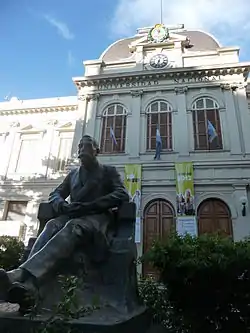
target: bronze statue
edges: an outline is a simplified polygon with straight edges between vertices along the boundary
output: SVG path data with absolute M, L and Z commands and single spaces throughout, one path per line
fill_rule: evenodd
M 111 221 L 112 215 L 109 210 L 129 201 L 129 197 L 125 188 L 115 167 L 100 164 L 97 160 L 99 149 L 97 143 L 92 137 L 85 135 L 81 140 L 78 147 L 78 156 L 81 162 L 81 166 L 71 171 L 64 180 L 49 196 L 49 201 L 58 217 L 51 220 L 47 223 L 43 231 L 37 239 L 31 251 L 28 259 L 16 269 L 11 271 L 0 270 L 0 290 L 3 300 L 13 303 L 17 303 L 25 307 L 28 298 L 30 303 L 34 302 L 40 286 L 46 284 L 46 279 L 53 277 L 53 273 L 61 260 L 69 258 L 73 255 L 77 247 L 80 245 L 85 254 L 96 261 L 103 260 L 109 248 L 109 243 L 106 235 L 107 229 Z M 70 196 L 70 204 L 66 199 Z

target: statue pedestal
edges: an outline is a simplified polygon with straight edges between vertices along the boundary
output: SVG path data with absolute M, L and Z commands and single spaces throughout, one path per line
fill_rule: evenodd
M 142 307 L 126 316 L 123 316 L 109 309 L 104 310 L 102 309 L 95 312 L 90 316 L 83 317 L 69 322 L 68 326 L 76 333 L 141 333 L 145 333 L 149 330 L 150 324 L 150 318 L 143 307 Z M 17 312 L 0 312 L 0 333 L 34 333 L 36 328 L 40 326 L 42 322 L 46 321 L 46 316 L 39 316 L 32 320 L 27 317 L 23 317 Z
M 136 245 L 134 241 L 135 219 L 135 204 L 128 203 L 121 206 L 116 214 L 116 229 L 112 234 L 111 246 L 107 257 L 105 261 L 96 263 L 90 262 L 81 249 L 73 254 L 68 260 L 58 267 L 58 274 L 65 276 L 75 276 L 79 278 L 79 281 L 83 281 L 77 288 L 78 307 L 90 308 L 94 306 L 96 308 L 77 320 L 73 320 L 68 324 L 75 333 L 96 333 L 100 332 L 109 333 L 145 333 L 149 330 L 151 319 L 145 307 L 139 298 L 137 282 L 136 261 L 137 256 Z M 62 300 L 62 290 L 54 271 L 52 275 L 40 289 L 42 301 L 39 307 L 38 316 L 31 320 L 28 316 L 22 316 L 18 311 L 18 307 L 14 308 L 13 305 L 6 306 L 0 304 L 0 333 L 35 333 L 35 328 L 40 326 L 44 322 L 53 315 L 52 308 Z M 39 211 L 40 217 L 44 214 L 44 222 L 53 217 L 49 212 L 50 205 L 43 203 Z

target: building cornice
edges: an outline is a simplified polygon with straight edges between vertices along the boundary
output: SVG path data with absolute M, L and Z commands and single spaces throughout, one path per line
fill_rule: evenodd
M 101 84 L 114 82 L 118 83 L 126 81 L 135 81 L 139 79 L 144 80 L 175 79 L 193 77 L 211 76 L 243 74 L 246 79 L 250 70 L 250 62 L 245 63 L 229 64 L 193 67 L 173 68 L 165 70 L 146 70 L 133 72 L 115 73 L 97 75 L 91 76 L 80 77 L 72 78 L 79 90 L 82 87 L 89 87 L 98 86 Z
M 69 105 L 65 106 L 56 106 L 28 108 L 22 108 L 4 109 L 0 110 L 0 116 L 3 115 L 13 115 L 32 114 L 44 113 L 59 112 L 68 112 L 75 111 L 78 109 L 78 105 Z

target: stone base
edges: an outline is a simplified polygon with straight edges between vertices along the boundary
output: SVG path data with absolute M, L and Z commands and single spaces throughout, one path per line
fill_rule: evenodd
M 120 314 L 114 309 L 107 308 L 105 309 L 97 310 L 86 316 L 70 322 L 69 326 L 74 332 L 85 333 L 137 333 L 146 333 L 150 327 L 150 318 L 145 308 L 143 307 L 138 307 L 134 312 L 126 315 L 124 314 Z M 0 311 L 0 333 L 33 333 L 35 328 L 38 328 L 42 323 L 46 321 L 47 316 L 45 315 L 39 316 L 32 320 L 27 317 L 21 316 L 17 309 L 12 306 L 12 310 L 16 311 L 11 313 L 11 306 L 6 304 L 4 312 L 4 306 Z

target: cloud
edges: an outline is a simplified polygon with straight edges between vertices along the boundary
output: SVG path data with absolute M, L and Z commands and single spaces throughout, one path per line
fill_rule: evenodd
M 214 34 L 223 45 L 240 45 L 246 43 L 250 32 L 250 22 L 249 24 L 250 11 L 249 0 L 179 0 L 171 1 L 163 0 L 163 22 L 167 25 L 185 24 L 185 29 L 200 29 Z M 119 0 L 118 4 L 115 10 L 114 17 L 111 23 L 112 34 L 116 37 L 130 36 L 136 34 L 136 28 L 150 26 L 160 22 L 160 4 L 161 0 Z
M 75 64 L 75 58 L 71 50 L 69 50 L 67 56 L 68 65 L 71 67 Z
M 58 33 L 65 39 L 70 40 L 75 38 L 74 34 L 72 33 L 66 23 L 58 20 L 53 17 L 49 15 L 44 15 L 45 20 L 52 26 L 56 28 Z

